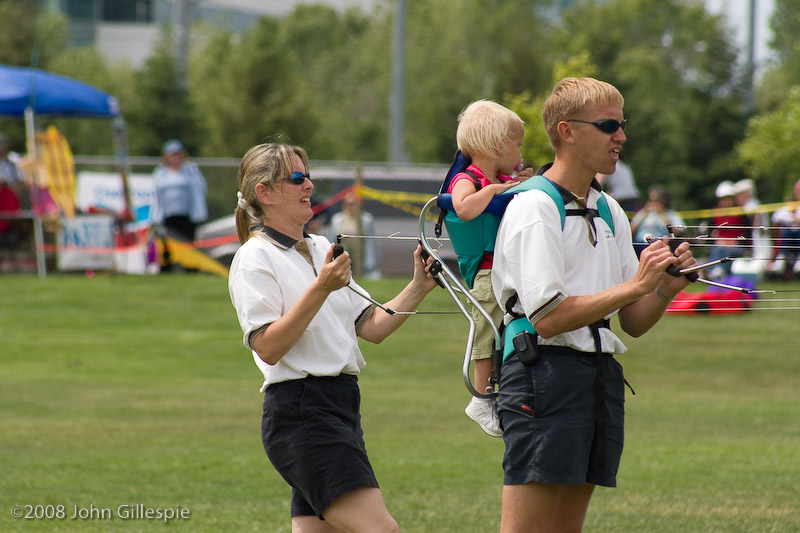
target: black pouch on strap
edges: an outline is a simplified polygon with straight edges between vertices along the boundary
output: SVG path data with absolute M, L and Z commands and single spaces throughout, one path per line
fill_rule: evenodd
M 522 331 L 513 337 L 513 343 L 515 352 L 520 361 L 526 366 L 530 366 L 534 364 L 539 360 L 540 354 L 538 349 L 537 336 L 527 331 Z

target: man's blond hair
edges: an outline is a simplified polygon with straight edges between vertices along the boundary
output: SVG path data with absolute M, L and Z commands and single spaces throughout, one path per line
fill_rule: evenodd
M 556 151 L 560 143 L 558 128 L 559 121 L 584 118 L 580 115 L 588 105 L 594 104 L 609 107 L 623 108 L 624 100 L 620 92 L 611 84 L 591 78 L 575 78 L 567 77 L 558 82 L 543 105 L 542 112 L 543 123 L 552 146 Z
M 458 126 L 456 136 L 459 150 L 467 156 L 473 159 L 477 156 L 490 157 L 498 157 L 503 151 L 511 136 L 512 125 L 516 123 L 522 126 L 523 122 L 515 112 L 495 102 L 486 100 L 478 100 L 468 105 L 461 113 L 458 118 Z

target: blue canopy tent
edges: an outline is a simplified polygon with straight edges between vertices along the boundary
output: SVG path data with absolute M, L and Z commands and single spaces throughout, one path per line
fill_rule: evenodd
M 26 109 L 31 108 L 35 115 L 112 118 L 119 116 L 119 106 L 116 98 L 88 85 L 73 79 L 36 69 L 29 68 L 0 65 L 0 115 L 24 117 Z
M 116 98 L 82 82 L 76 80 L 37 69 L 4 65 L 0 65 L 0 115 L 24 118 L 26 123 L 29 157 L 36 158 L 35 125 L 35 116 L 101 118 L 113 119 L 113 140 L 118 169 L 122 179 L 126 210 L 125 217 L 130 216 L 130 196 L 128 184 L 127 141 L 124 124 Z M 41 241 L 39 236 L 37 246 L 37 260 L 40 277 L 45 275 L 44 261 L 38 245 Z M 36 233 L 41 233 L 40 225 Z

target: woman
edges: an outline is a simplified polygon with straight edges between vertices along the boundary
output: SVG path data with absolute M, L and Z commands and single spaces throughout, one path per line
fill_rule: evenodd
M 237 231 L 242 245 L 231 264 L 229 280 L 230 295 L 244 333 L 244 345 L 253 351 L 255 361 L 263 373 L 265 395 L 261 438 L 270 461 L 292 487 L 292 530 L 307 532 L 356 531 L 399 531 L 396 523 L 387 510 L 366 453 L 360 423 L 357 375 L 365 364 L 356 337 L 379 343 L 403 323 L 408 315 L 388 314 L 354 291 L 367 294 L 351 280 L 350 259 L 347 251 L 334 258 L 334 246 L 323 236 L 305 234 L 303 228 L 313 215 L 310 200 L 314 187 L 308 172 L 308 157 L 301 147 L 279 144 L 261 144 L 247 151 L 240 165 L 238 178 Z M 385 307 L 399 311 L 412 311 L 436 284 L 418 247 L 414 254 L 414 279 Z
M 182 143 L 174 139 L 166 142 L 162 148 L 163 163 L 156 168 L 153 173 L 156 195 L 155 222 L 162 224 L 176 236 L 188 241 L 194 241 L 197 224 L 205 221 L 208 215 L 205 197 L 207 189 L 206 181 L 196 164 L 189 162 L 187 153 Z

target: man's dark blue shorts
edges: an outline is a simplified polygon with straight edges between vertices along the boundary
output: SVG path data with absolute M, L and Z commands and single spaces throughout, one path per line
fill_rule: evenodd
M 292 487 L 291 516 L 315 515 L 321 517 L 324 510 L 340 496 L 362 487 L 379 487 L 367 456 L 360 421 L 360 394 L 356 376 L 341 375 L 336 377 L 310 377 L 270 385 L 265 394 L 262 422 L 262 441 L 267 454 L 274 467 Z
M 542 354 L 539 360 L 531 366 L 524 366 L 515 355 L 502 365 L 498 403 L 499 413 L 503 427 L 506 449 L 503 461 L 505 485 L 525 484 L 532 481 L 553 484 L 592 484 L 614 487 L 623 447 L 624 433 L 624 379 L 621 365 L 612 357 L 603 355 L 606 412 L 605 465 L 601 467 L 596 459 L 598 448 L 596 425 L 597 420 L 595 388 L 598 355 L 580 352 L 576 355 L 547 353 L 546 346 L 540 346 Z

